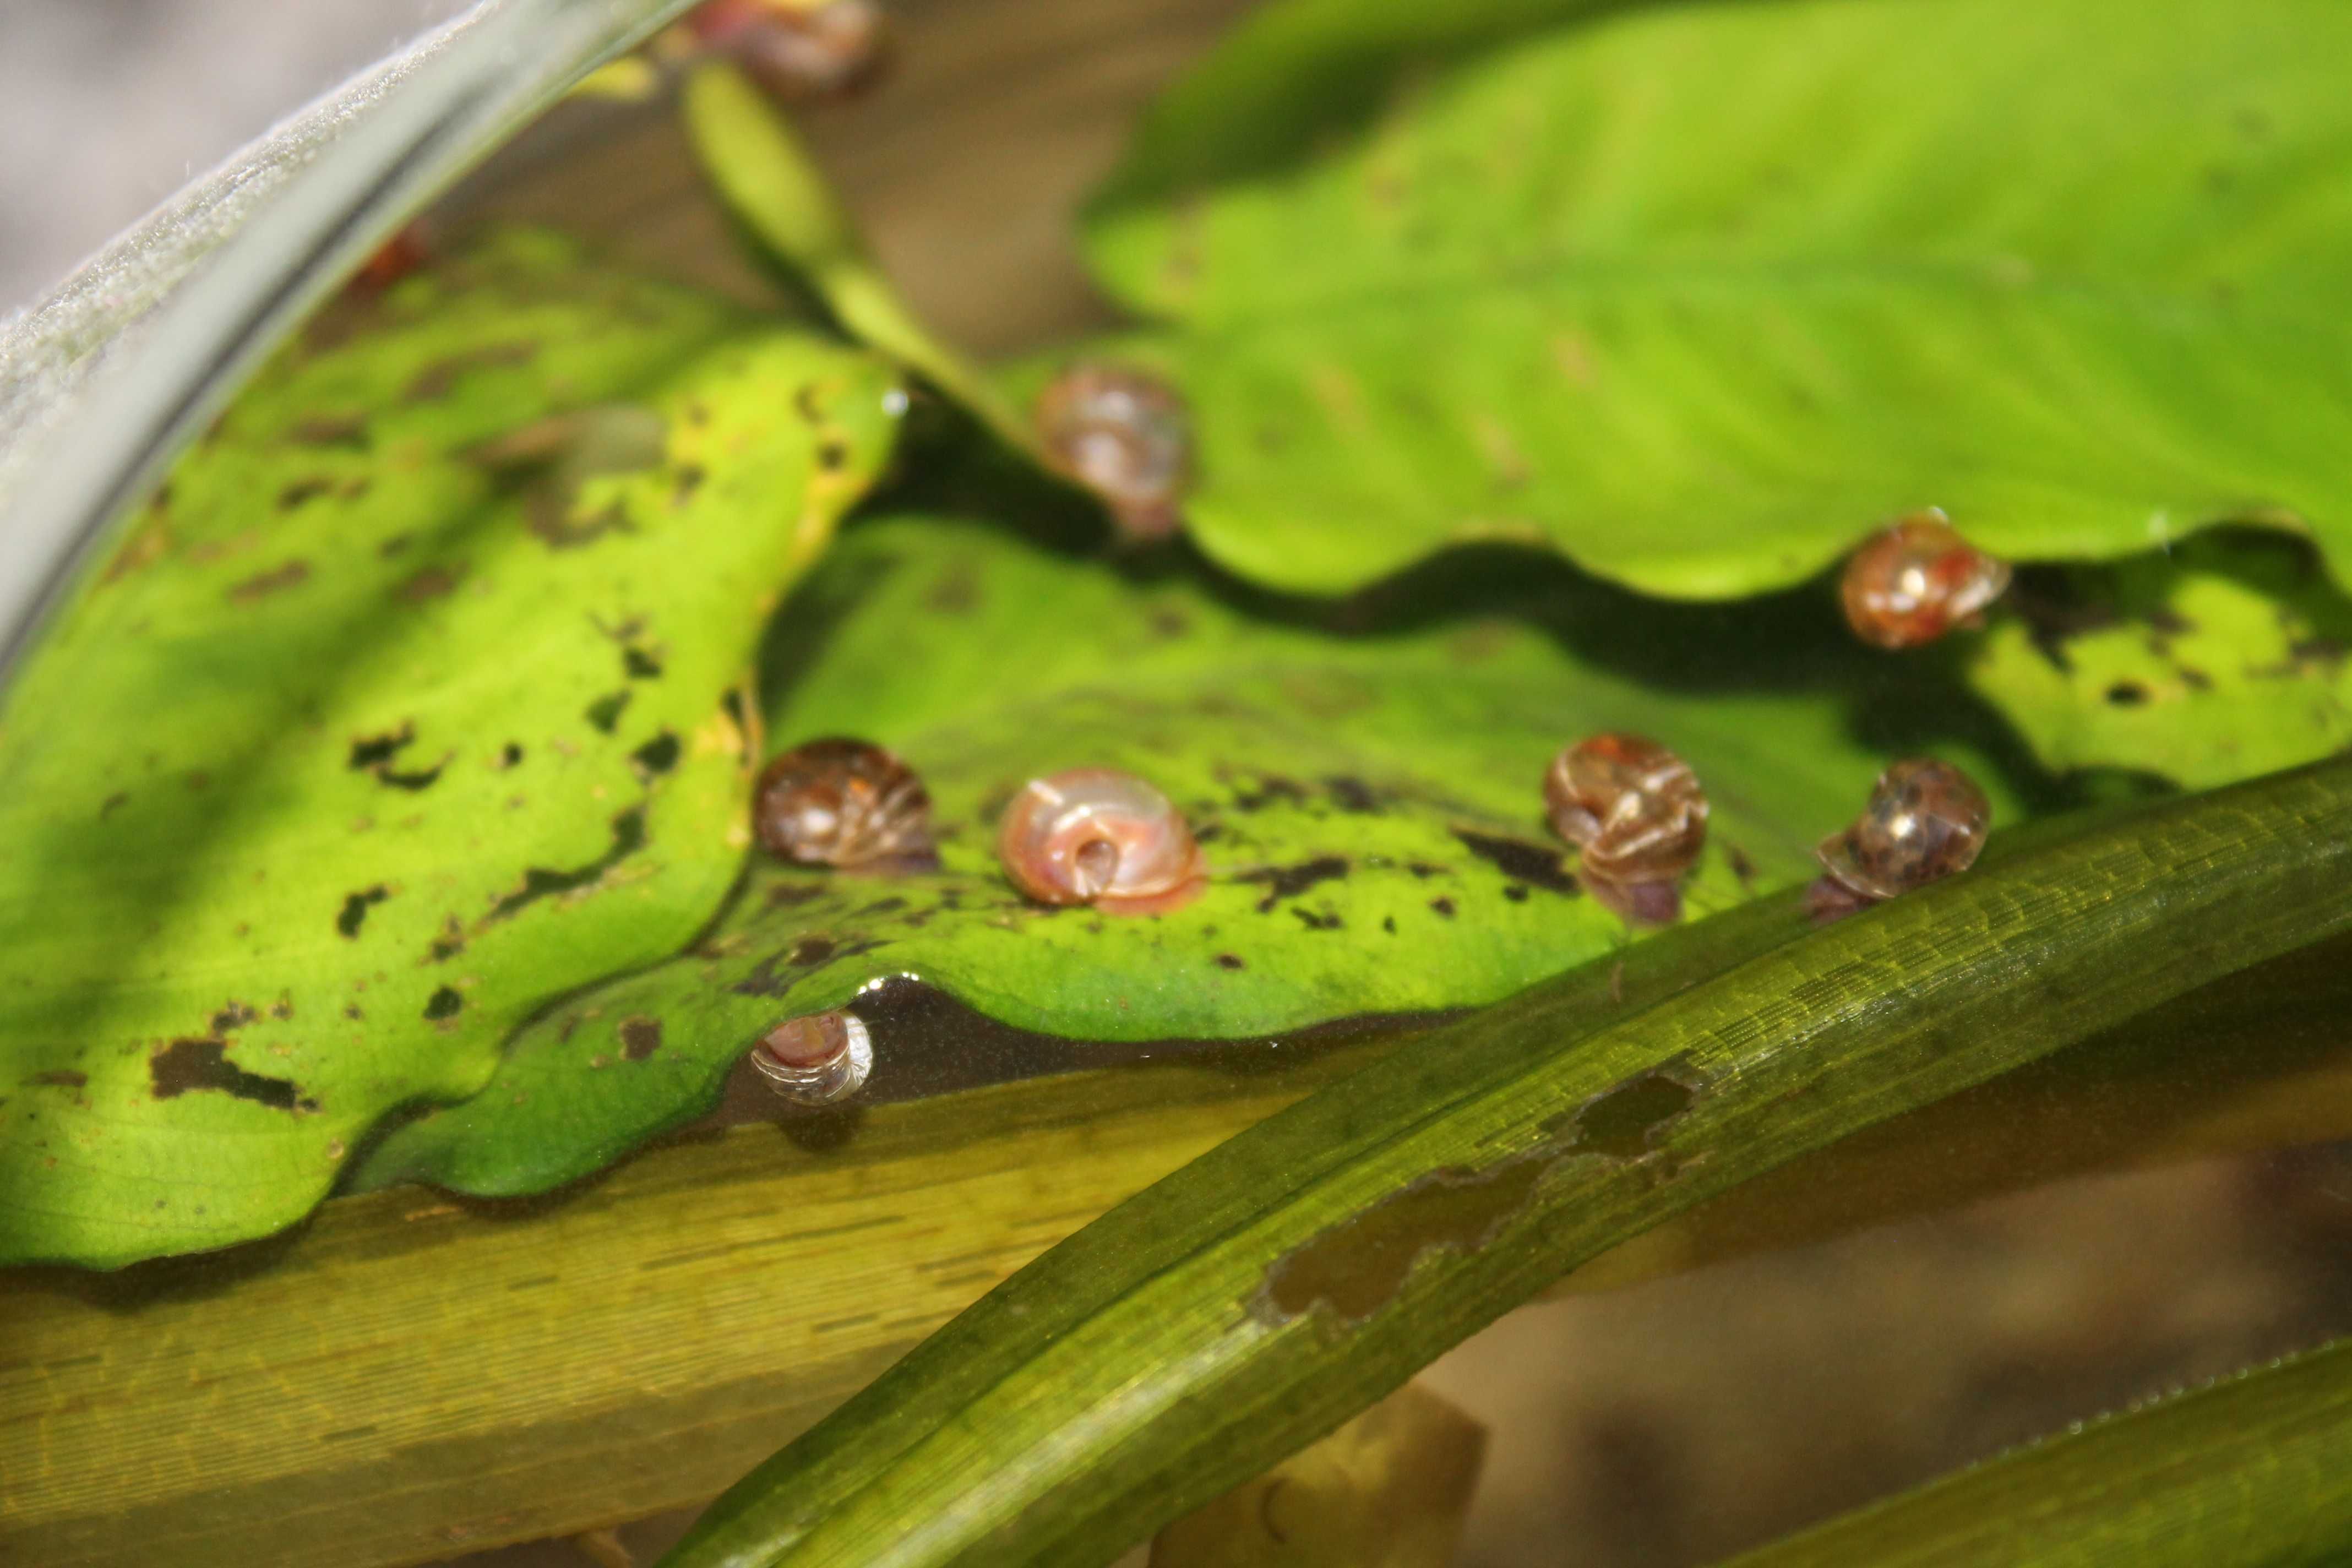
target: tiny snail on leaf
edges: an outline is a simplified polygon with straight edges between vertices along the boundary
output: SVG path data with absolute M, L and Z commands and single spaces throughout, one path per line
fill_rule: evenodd
M 1029 898 L 1050 905 L 1089 904 L 1108 914 L 1166 913 L 1192 900 L 1206 885 L 1199 850 L 1188 825 L 1165 795 L 1143 780 L 1109 769 L 1076 769 L 1029 782 L 1003 814 L 999 836 L 999 854 L 1009 878 Z
M 1980 625 L 1982 612 L 2008 588 L 2012 573 L 2008 563 L 1975 549 L 1951 527 L 1941 511 L 1932 509 L 1902 518 L 1858 549 L 1847 563 L 1841 583 L 1841 600 L 1848 623 L 1865 642 L 1888 649 L 1908 648 L 1934 641 L 1957 626 Z
M 848 98 L 869 87 L 886 69 L 890 56 L 887 20 L 874 0 L 708 0 L 687 16 L 684 26 L 701 46 L 726 54 L 772 98 L 785 102 Z
M 765 1033 L 750 1052 L 751 1063 L 778 1095 L 809 1106 L 834 1103 L 856 1092 L 870 1076 L 873 1059 L 870 1031 L 864 1020 L 845 1011 L 833 1010 L 787 1020 Z
M 884 871 L 922 869 L 936 864 L 928 791 L 918 775 L 893 753 L 873 743 L 850 738 L 830 737 L 808 742 L 777 756 L 763 769 L 755 788 L 754 826 L 762 846 L 779 858 L 805 864 Z
M 1108 507 L 1123 537 L 1140 542 L 1167 538 L 1181 526 L 1181 502 L 1192 476 L 1190 414 L 1181 395 L 1164 382 L 1133 370 L 1101 364 L 1081 364 L 1066 371 L 1040 394 L 1034 411 L 1037 437 L 1050 466 L 1095 495 Z
M 1546 772 L 1544 792 L 1549 821 L 1560 837 L 1580 847 L 1582 879 L 1597 899 L 1628 920 L 1641 923 L 1667 923 L 1679 917 L 1680 903 L 1676 882 L 1694 864 L 1706 840 L 1708 801 L 1686 762 L 1655 741 L 1625 732 L 1603 732 L 1563 749 Z
M 1882 773 L 1861 816 L 1852 826 L 1823 840 L 1816 853 L 1828 874 L 1809 889 L 1809 901 L 1817 919 L 1826 921 L 1969 868 L 1981 850 L 1990 819 L 1990 805 L 1979 786 L 1958 767 L 1932 758 L 1898 760 Z

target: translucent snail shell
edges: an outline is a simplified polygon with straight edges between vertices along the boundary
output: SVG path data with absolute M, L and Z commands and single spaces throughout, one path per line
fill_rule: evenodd
M 1883 648 L 1902 649 L 1931 642 L 1958 626 L 1977 624 L 1983 611 L 2007 590 L 2012 574 L 2009 564 L 1974 548 L 1950 526 L 1941 512 L 1931 510 L 1902 518 L 1856 551 L 1847 563 L 1841 582 L 1841 600 L 1848 623 L 1863 640 Z
M 803 1104 L 820 1105 L 840 1100 L 856 1092 L 869 1078 L 873 1064 L 871 1034 L 866 1021 L 845 1011 L 832 1010 L 785 1020 L 764 1034 L 749 1053 L 752 1067 L 778 1095 Z
M 1186 822 L 1163 794 L 1139 777 L 1108 769 L 1076 769 L 1030 781 L 1012 801 L 1002 817 L 998 841 L 1000 858 L 1010 879 L 1028 898 L 1052 905 L 1090 904 L 1107 913 L 1163 913 L 1190 901 L 1206 886 L 1199 849 Z
M 898 757 L 880 746 L 851 738 L 831 737 L 808 742 L 775 757 L 761 773 L 755 790 L 754 826 L 761 842 L 772 854 L 794 862 L 856 868 L 918 868 L 935 862 L 929 794 L 920 778 Z
M 1579 846 L 1585 877 L 1620 883 L 1672 881 L 1690 869 L 1705 843 L 1709 809 L 1704 792 L 1687 763 L 1660 742 L 1636 734 L 1612 731 L 1593 735 L 1561 751 L 1546 772 L 1543 793 L 1551 824 L 1563 839 Z
M 1133 370 L 1103 364 L 1080 364 L 1060 374 L 1037 398 L 1034 416 L 1039 442 L 1050 465 L 1104 501 L 1123 535 L 1136 542 L 1168 537 L 1181 525 L 1181 502 L 1192 478 L 1192 447 L 1189 412 L 1181 395 L 1163 382 Z
M 1990 819 L 1990 805 L 1980 789 L 1960 768 L 1938 760 L 1913 758 L 1895 762 L 1879 777 L 1862 816 L 1850 827 L 1823 840 L 1817 854 L 1835 888 L 1858 903 L 1885 900 L 1969 868 L 1982 848 Z
M 686 18 L 686 29 L 703 46 L 725 53 L 772 97 L 788 102 L 851 97 L 872 84 L 887 69 L 891 53 L 887 20 L 875 0 L 827 0 L 815 4 L 788 0 L 707 0 Z

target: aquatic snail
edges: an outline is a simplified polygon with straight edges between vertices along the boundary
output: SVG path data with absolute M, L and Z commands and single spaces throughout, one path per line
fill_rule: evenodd
M 856 1092 L 870 1076 L 873 1062 L 870 1029 L 862 1018 L 844 1010 L 831 1010 L 786 1020 L 765 1033 L 749 1053 L 751 1065 L 778 1095 L 809 1106 L 834 1103 Z
M 1580 847 L 1581 880 L 1595 897 L 1628 920 L 1641 923 L 1667 923 L 1681 912 L 1677 883 L 1696 861 L 1704 845 L 1709 807 L 1704 792 L 1687 763 L 1664 745 L 1644 736 L 1612 731 L 1590 737 L 1562 750 L 1546 771 L 1543 790 L 1549 821 L 1561 837 Z
M 1875 784 L 1863 814 L 1853 826 L 1823 840 L 1816 853 L 1827 874 L 1808 889 L 1808 902 L 1818 920 L 1832 920 L 1969 868 L 1981 851 L 1990 820 L 1990 805 L 1980 788 L 1960 768 L 1937 759 L 1909 758 L 1890 764 Z
M 1189 411 L 1181 395 L 1164 382 L 1134 370 L 1105 364 L 1080 364 L 1065 372 L 1041 392 L 1034 409 L 1037 437 L 1049 465 L 1094 494 L 1108 508 L 1122 535 L 1133 542 L 1147 542 L 1172 535 L 1181 524 L 1181 502 L 1192 479 L 1192 447 Z
M 869 742 L 843 736 L 807 741 L 768 763 L 754 789 L 754 826 L 762 846 L 780 858 L 801 863 L 856 869 L 914 869 L 936 864 L 928 791 L 919 777 L 891 752 Z
M 1979 625 L 1982 612 L 2006 591 L 2012 574 L 2009 564 L 1975 548 L 1950 526 L 1941 510 L 1931 510 L 1902 518 L 1858 549 L 1848 561 L 1841 581 L 1841 600 L 1848 623 L 1864 641 L 1887 649 L 1910 648 L 1936 640 L 1956 626 Z
M 1131 773 L 1084 767 L 1030 781 L 1007 806 L 1001 820 L 998 846 L 1001 861 L 1013 884 L 1033 900 L 1053 905 L 1089 904 L 1108 914 L 1162 913 L 1189 902 L 1203 889 L 1206 879 L 1197 844 L 1183 817 L 1161 792 Z
M 872 84 L 887 68 L 890 54 L 887 21 L 875 0 L 708 0 L 689 14 L 683 26 L 700 47 L 727 55 L 770 96 L 786 102 L 851 97 Z

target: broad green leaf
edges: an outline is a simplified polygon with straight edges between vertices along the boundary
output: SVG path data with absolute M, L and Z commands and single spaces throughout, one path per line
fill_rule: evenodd
M 1736 1560 L 1736 1568 L 2075 1568 L 2126 1563 L 2135 1568 L 2275 1568 L 2342 1563 L 2352 1544 L 2352 1343 L 2337 1343 L 2105 1418 L 1846 1516 Z
M 2352 545 L 2351 364 L 2352 110 L 2336 63 L 2352 52 L 2352 12 L 2330 0 L 1803 0 L 1800 4 L 1655 6 L 1545 31 L 1402 79 L 1361 132 L 1330 145 L 1295 133 L 1362 107 L 1344 20 L 1312 0 L 1286 61 L 1271 18 L 1212 61 L 1159 116 L 1091 213 L 1090 254 L 1122 300 L 1166 324 L 1086 350 L 1162 368 L 1191 395 L 1201 477 L 1188 516 L 1203 550 L 1248 578 L 1302 591 L 1344 590 L 1460 541 L 1505 538 L 1561 550 L 1600 574 L 1669 597 L 1738 596 L 1806 578 L 1890 515 L 1937 505 L 1982 546 L 2016 560 L 2114 556 L 2150 548 L 2215 519 L 2305 517 L 2343 575 Z M 1368 5 L 1356 47 L 1385 58 L 1413 5 Z M 1267 121 L 1276 158 L 1251 151 L 1250 124 L 1222 122 L 1229 97 Z
M 37 621 L 72 584 L 77 568 L 261 361 L 383 237 L 589 71 L 685 10 L 690 0 L 484 0 L 307 108 L 190 184 L 106 248 L 43 301 L 0 322 L 0 510 L 7 516 L 11 546 L 0 562 L 0 676 L 10 672 Z
M 2008 616 L 1967 652 L 1968 678 L 1976 689 L 2008 718 L 2041 757 L 2058 770 L 2112 765 L 2158 773 L 2191 787 L 2209 786 L 2315 759 L 2352 745 L 2352 605 L 2326 576 L 2305 546 L 2234 531 L 2192 541 L 2164 555 L 2143 555 L 2104 568 L 2074 568 L 2019 586 L 2013 598 L 2021 615 Z
M 551 994 L 675 951 L 718 908 L 748 845 L 745 737 L 726 704 L 745 676 L 763 616 L 887 452 L 887 366 L 673 289 L 599 272 L 554 241 L 520 236 L 314 330 L 316 342 L 272 365 L 190 457 L 25 672 L 0 730 L 0 827 L 19 848 L 0 878 L 0 1257 L 109 1264 L 262 1236 L 299 1217 L 325 1192 L 348 1148 L 394 1106 L 473 1093 L 495 1070 L 508 1030 Z
M 1573 973 L 1375 1064 L 1260 1124 L 1120 1206 L 1021 1272 L 718 1502 L 666 1562 L 673 1568 L 1108 1563 L 1129 1541 L 1257 1471 L 1388 1392 L 1434 1355 L 1605 1247 L 1844 1134 L 1958 1091 L 2231 973 L 2352 928 L 2352 762 L 2336 761 L 2189 801 L 2125 812 L 1806 935 L 1794 897 L 1765 900 L 1633 950 L 1620 978 L 1636 997 L 1685 942 L 1744 959 L 1706 981 L 1591 1027 L 1590 972 Z
M 1543 822 L 1539 780 L 1553 752 L 1585 733 L 1625 728 L 1655 735 L 1691 761 L 1714 803 L 1709 845 L 1686 887 L 1686 908 L 1700 914 L 1813 875 L 1812 846 L 1855 813 L 1886 755 L 1855 736 L 1850 719 L 1884 665 L 1831 637 L 1822 655 L 1788 655 L 1828 614 L 1807 602 L 1742 613 L 1646 606 L 1554 568 L 1528 576 L 1522 562 L 1481 562 L 1333 613 L 1235 598 L 1187 572 L 1078 560 L 973 522 L 902 516 L 854 529 L 784 611 L 768 680 L 772 745 L 847 732 L 887 744 L 926 777 L 942 843 L 940 872 L 883 879 L 759 862 L 727 917 L 680 960 L 575 997 L 523 1029 L 489 1092 L 394 1134 L 371 1161 L 366 1180 L 416 1177 L 478 1193 L 533 1192 L 574 1177 L 707 1107 L 750 1043 L 781 1019 L 845 1004 L 887 976 L 915 974 L 1006 1025 L 1096 1043 L 1264 1037 L 1338 1018 L 1484 1005 L 1630 941 L 1625 921 L 1580 889 L 1570 858 Z M 1005 881 L 995 857 L 995 816 L 1027 777 L 1080 764 L 1123 767 L 1154 780 L 1184 811 L 1210 858 L 1212 887 L 1197 903 L 1168 915 L 1128 919 L 1029 904 Z M 921 1068 L 893 1066 L 887 1037 L 870 1093 L 919 1092 Z

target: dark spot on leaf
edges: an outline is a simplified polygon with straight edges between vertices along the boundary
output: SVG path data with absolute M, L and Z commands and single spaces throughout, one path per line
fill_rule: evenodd
M 224 1009 L 215 1015 L 210 1023 L 211 1031 L 216 1035 L 226 1034 L 257 1021 L 261 1015 L 248 1005 L 232 1000 Z
M 879 949 L 883 942 L 868 941 L 837 944 L 824 937 L 803 937 L 793 948 L 766 955 L 730 990 L 739 994 L 767 996 L 782 995 L 794 979 L 780 973 L 782 968 L 804 968 L 834 957 L 851 958 Z
M 699 465 L 688 464 L 681 467 L 676 472 L 672 498 L 673 506 L 681 506 L 689 501 L 707 479 L 707 471 Z
M 2177 667 L 2178 676 L 2185 686 L 2193 690 L 2203 691 L 2211 689 L 2212 682 L 2210 677 L 2200 669 L 2185 665 Z
M 1737 879 L 1745 887 L 1752 884 L 1756 876 L 1755 868 L 1747 855 L 1736 846 L 1727 843 L 1723 847 L 1726 863 Z
M 362 415 L 311 416 L 298 423 L 289 431 L 289 439 L 296 445 L 318 447 L 342 447 L 364 451 L 370 445 L 367 421 Z
M 1335 804 L 1344 812 L 1358 814 L 1370 814 L 1378 810 L 1378 802 L 1371 788 L 1361 780 L 1353 776 L 1342 774 L 1325 777 L 1323 782 Z
M 1383 919 L 1382 925 L 1384 931 L 1388 934 L 1392 935 L 1396 934 L 1397 927 L 1393 915 Z
M 296 586 L 308 580 L 310 574 L 310 565 L 302 560 L 293 560 L 236 584 L 227 590 L 227 596 L 233 603 L 252 604 L 274 593 Z
M 873 902 L 861 908 L 856 913 L 868 917 L 893 913 L 907 908 L 907 900 L 898 897 L 888 897 Z
M 569 489 L 552 481 L 532 485 L 524 500 L 528 529 L 552 550 L 560 551 L 587 547 L 610 533 L 631 534 L 637 530 L 619 506 L 611 506 L 583 521 L 575 522 L 569 517 L 572 497 Z
M 99 815 L 101 821 L 131 799 L 128 793 L 118 791 L 109 795 L 101 805 Z
M 1524 885 L 1514 883 L 1506 886 L 1503 890 L 1505 896 L 1507 900 L 1515 902 L 1525 902 L 1529 895 L 1528 889 Z
M 658 1050 L 663 1041 L 663 1026 L 658 1019 L 644 1016 L 633 1016 L 623 1021 L 617 1028 L 626 1058 L 632 1061 L 643 1061 Z
M 1418 879 L 1425 879 L 1430 877 L 1445 873 L 1448 868 L 1444 867 L 1423 862 L 1415 861 L 1407 863 L 1406 868 L 1412 876 Z
M 473 370 L 528 364 L 539 353 L 537 343 L 521 342 L 489 346 L 454 354 L 428 364 L 404 388 L 401 395 L 407 402 L 435 401 L 447 395 L 461 377 Z
M 625 677 L 633 679 L 652 679 L 660 678 L 663 673 L 663 666 L 654 655 L 638 647 L 631 646 L 624 647 L 622 656 Z
M 808 424 L 824 423 L 824 416 L 817 398 L 815 386 L 803 382 L 794 392 L 793 405 L 799 416 Z
M 1580 891 L 1576 879 L 1564 868 L 1562 851 L 1543 845 L 1486 835 L 1457 827 L 1453 835 L 1473 854 L 1496 867 L 1508 879 L 1571 897 Z
M 1326 856 L 1288 868 L 1270 867 L 1253 871 L 1234 879 L 1241 882 L 1265 885 L 1269 889 L 1255 906 L 1259 913 L 1271 912 L 1282 899 L 1296 897 L 1319 882 L 1347 877 L 1350 863 L 1343 858 Z
M 1245 967 L 1244 963 L 1239 956 L 1230 953 L 1221 953 L 1216 955 L 1215 962 L 1221 967 L 1230 971 L 1240 971 Z
M 415 572 L 394 589 L 395 596 L 405 603 L 422 604 L 448 595 L 455 590 L 462 577 L 462 570 L 441 566 L 428 566 Z
M 2135 707 L 2146 703 L 2149 698 L 2149 692 L 2144 685 L 2133 680 L 2120 680 L 2111 685 L 2105 693 L 2105 700 L 2111 705 L 2120 707 Z
M 413 724 L 404 723 L 398 731 L 362 739 L 353 742 L 347 766 L 355 771 L 376 768 L 390 761 L 399 751 L 414 742 Z
M 455 1017 L 463 1008 L 463 998 L 456 989 L 446 985 L 436 989 L 427 1000 L 422 1015 L 425 1019 L 437 1022 Z
M 461 922 L 453 915 L 446 920 L 442 931 L 433 939 L 428 947 L 428 963 L 442 963 L 464 952 L 466 945 L 465 935 Z
M 49 1069 L 30 1076 L 21 1080 L 25 1087 L 58 1087 L 79 1089 L 87 1086 L 87 1075 L 78 1070 L 70 1069 Z
M 819 467 L 828 472 L 837 472 L 845 467 L 849 460 L 850 454 L 846 444 L 837 439 L 826 439 L 818 445 L 815 456 Z
M 1190 629 L 1190 618 L 1178 607 L 1169 605 L 1151 606 L 1147 612 L 1146 624 L 1154 636 L 1162 640 L 1172 640 L 1183 637 Z
M 631 752 L 632 763 L 647 775 L 658 775 L 666 773 L 675 766 L 681 752 L 681 743 L 674 732 L 666 730 Z
M 1341 929 L 1344 923 L 1340 915 L 1327 907 L 1322 912 L 1318 912 L 1293 905 L 1290 910 L 1309 931 L 1329 931 Z
M 509 742 L 502 747 L 499 765 L 501 770 L 509 770 L 518 765 L 523 761 L 525 754 L 523 747 L 516 742 Z
M 1422 1257 L 1446 1249 L 1470 1254 L 1486 1246 L 1528 1203 L 1558 1153 L 1547 1147 L 1481 1170 L 1448 1166 L 1417 1178 L 1304 1243 L 1267 1267 L 1259 1292 L 1244 1305 L 1262 1321 L 1284 1324 L 1321 1308 L 1347 1324 L 1364 1321 L 1396 1297 Z
M 1297 781 L 1276 774 L 1260 776 L 1255 791 L 1236 789 L 1234 796 L 1235 807 L 1246 813 L 1253 813 L 1276 801 L 1296 805 L 1304 803 L 1308 797 L 1308 791 Z
M 487 919 L 492 921 L 507 919 L 541 899 L 576 890 L 594 884 L 621 861 L 645 846 L 646 838 L 643 807 L 632 807 L 615 816 L 611 822 L 612 843 L 603 854 L 583 866 L 571 869 L 527 868 L 521 888 L 499 900 Z
M 1429 907 L 1443 918 L 1452 919 L 1455 915 L 1456 908 L 1451 898 L 1440 897 L 1430 900 Z
M 1654 1151 L 1662 1131 L 1690 1109 L 1696 1098 L 1696 1089 L 1655 1070 L 1633 1077 L 1588 1100 L 1571 1118 L 1568 1148 L 1570 1152 L 1593 1153 L 1621 1160 L 1638 1159 Z
M 969 563 L 959 562 L 950 565 L 925 594 L 925 604 L 929 609 L 944 615 L 965 615 L 977 606 L 981 597 L 978 576 Z
M 184 1038 L 176 1040 L 151 1056 L 150 1066 L 153 1097 L 159 1100 L 172 1099 L 187 1092 L 200 1090 L 222 1092 L 274 1109 L 290 1111 L 316 1110 L 316 1102 L 299 1098 L 293 1081 L 247 1072 L 226 1059 L 226 1043 L 217 1038 Z
M 334 924 L 341 936 L 353 940 L 360 933 L 370 908 L 384 900 L 389 895 L 386 887 L 380 885 L 347 895 Z
M 589 723 L 599 731 L 609 734 L 614 732 L 623 711 L 628 704 L 632 694 L 625 689 L 596 699 L 584 710 L 584 716 Z
M 290 510 L 309 500 L 334 491 L 337 481 L 326 477 L 311 477 L 289 483 L 279 491 L 275 504 L 279 510 Z
M 2290 654 L 2296 660 L 2326 664 L 2332 669 L 2344 662 L 2347 651 L 2345 644 L 2337 639 L 2321 637 L 2306 638 L 2294 642 L 2290 647 Z
M 821 936 L 804 936 L 791 950 L 786 962 L 796 967 L 805 967 L 824 962 L 833 956 L 836 950 L 836 943 L 828 938 Z

